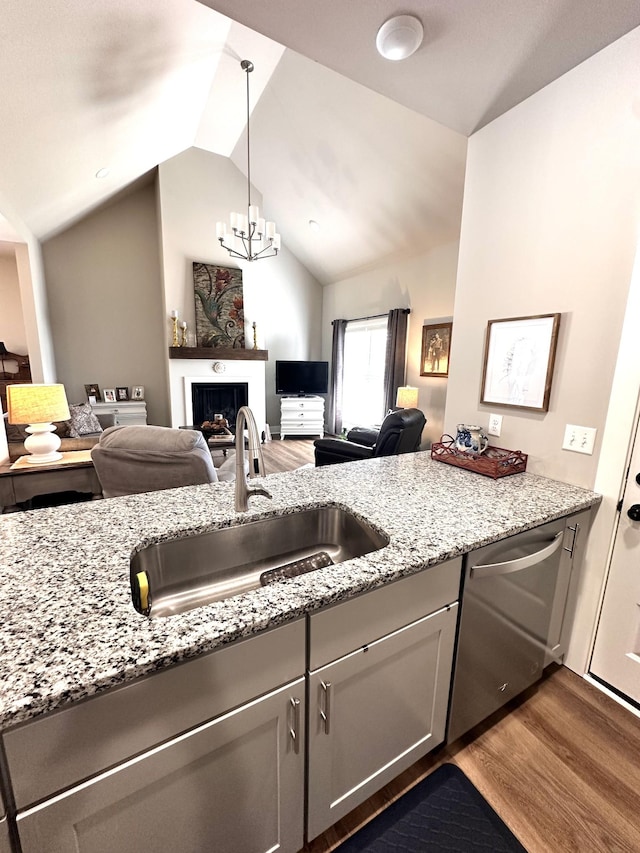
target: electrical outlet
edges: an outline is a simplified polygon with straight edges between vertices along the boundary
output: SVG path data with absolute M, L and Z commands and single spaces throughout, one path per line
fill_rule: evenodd
M 592 455 L 593 453 L 597 430 L 594 428 L 567 424 L 565 430 L 564 438 L 562 448 L 568 450 L 585 454 Z
M 490 414 L 489 416 L 488 427 L 487 431 L 489 435 L 500 437 L 501 431 L 503 416 L 496 414 Z

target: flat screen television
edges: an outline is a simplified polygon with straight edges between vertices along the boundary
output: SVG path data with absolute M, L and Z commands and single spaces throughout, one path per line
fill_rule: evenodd
M 324 394 L 328 393 L 328 361 L 287 361 L 277 360 L 275 367 L 276 394 L 300 396 Z

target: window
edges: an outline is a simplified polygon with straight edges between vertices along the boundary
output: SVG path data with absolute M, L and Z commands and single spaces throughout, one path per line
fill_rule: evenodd
M 343 425 L 347 430 L 357 425 L 370 426 L 381 424 L 385 414 L 384 391 L 384 384 L 388 319 L 385 316 L 373 319 L 349 321 L 346 325 L 344 347 L 343 401 Z

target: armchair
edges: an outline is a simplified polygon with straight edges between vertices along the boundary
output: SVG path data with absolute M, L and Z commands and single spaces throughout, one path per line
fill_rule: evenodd
M 350 461 L 413 452 L 419 449 L 423 429 L 427 421 L 422 411 L 413 408 L 390 412 L 385 418 L 379 431 L 360 428 L 354 428 L 347 435 L 347 439 L 319 439 L 314 442 L 316 467 Z
M 113 426 L 103 432 L 98 443 L 91 451 L 92 460 L 105 498 L 120 496 L 197 484 L 214 483 L 220 480 L 234 480 L 235 459 L 231 458 L 225 461 L 219 470 L 214 469 L 210 451 L 203 436 L 199 431 L 175 429 L 157 426 Z

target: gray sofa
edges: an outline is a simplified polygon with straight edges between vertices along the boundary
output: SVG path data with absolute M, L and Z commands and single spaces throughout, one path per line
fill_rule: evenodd
M 230 457 L 218 469 L 214 467 L 210 450 L 201 432 L 187 429 L 175 429 L 158 426 L 114 426 L 104 431 L 90 453 L 105 497 L 109 498 L 185 486 L 233 480 L 235 475 L 235 457 Z

